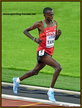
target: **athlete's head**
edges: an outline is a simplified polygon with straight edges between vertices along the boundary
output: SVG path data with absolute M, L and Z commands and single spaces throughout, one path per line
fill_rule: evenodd
M 49 20 L 50 21 L 53 19 L 54 15 L 53 9 L 49 7 L 47 7 L 43 9 L 43 13 L 45 17 L 45 19 Z

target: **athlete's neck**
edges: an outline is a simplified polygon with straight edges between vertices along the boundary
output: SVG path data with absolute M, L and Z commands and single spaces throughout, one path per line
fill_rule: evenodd
M 52 24 L 52 20 L 45 19 L 46 24 Z

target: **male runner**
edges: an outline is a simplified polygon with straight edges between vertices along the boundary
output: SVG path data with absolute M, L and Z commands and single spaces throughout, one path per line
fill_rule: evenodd
M 37 63 L 35 67 L 33 67 L 35 68 L 26 73 L 22 76 L 17 78 L 13 78 L 13 91 L 16 95 L 17 93 L 17 89 L 19 86 L 20 81 L 24 80 L 25 79 L 34 75 L 37 75 L 41 69 L 47 65 L 48 65 L 54 68 L 55 70 L 55 72 L 54 72 L 50 88 L 47 94 L 48 94 L 49 101 L 50 100 L 56 102 L 54 95 L 53 88 L 54 90 L 54 86 L 56 82 L 58 76 L 62 68 L 60 64 L 58 63 L 57 62 L 57 61 L 52 58 L 53 53 L 54 49 L 54 40 L 57 40 L 61 34 L 61 30 L 58 30 L 57 32 L 57 22 L 54 20 L 53 19 L 54 13 L 52 9 L 48 7 L 46 8 L 44 8 L 43 12 L 45 19 L 45 20 L 37 22 L 30 27 L 25 30 L 24 29 L 24 34 L 35 42 L 39 44 L 38 48 L 37 49 Z M 37 28 L 39 32 L 39 37 L 38 39 L 33 37 L 29 32 L 30 31 L 35 29 Z

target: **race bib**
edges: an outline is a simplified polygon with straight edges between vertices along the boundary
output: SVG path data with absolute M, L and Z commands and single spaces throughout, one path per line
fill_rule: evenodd
M 46 47 L 49 48 L 53 47 L 54 45 L 55 36 L 47 36 L 46 39 Z
M 47 32 L 46 35 L 46 47 L 49 48 L 53 47 L 54 46 L 55 34 L 57 32 Z
M 43 56 L 44 54 L 44 50 L 40 50 L 39 52 L 39 56 Z

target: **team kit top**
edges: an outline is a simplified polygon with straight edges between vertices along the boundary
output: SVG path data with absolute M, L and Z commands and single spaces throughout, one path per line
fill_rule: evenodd
M 56 30 L 57 26 L 56 21 L 53 21 L 52 19 L 52 21 L 54 25 L 52 27 L 48 27 L 48 26 L 45 21 L 44 19 L 42 22 L 44 26 L 44 32 L 40 34 L 39 33 L 39 37 L 42 41 L 39 45 L 37 49 L 37 52 L 42 51 L 46 52 L 47 53 L 52 56 L 53 55 L 54 47 L 54 42 L 56 34 Z

